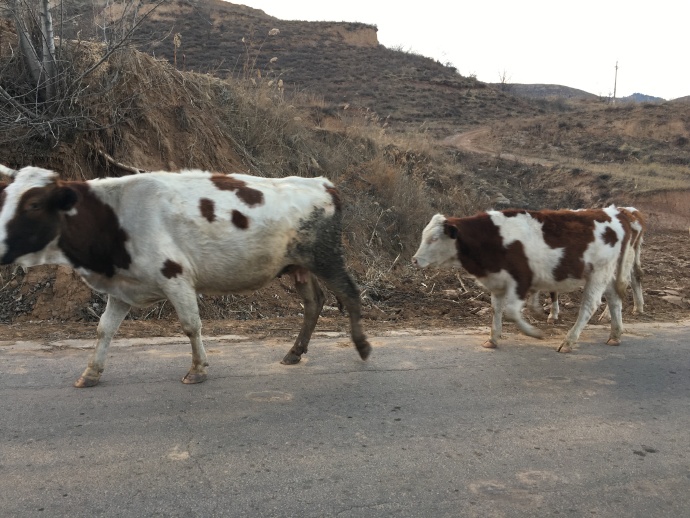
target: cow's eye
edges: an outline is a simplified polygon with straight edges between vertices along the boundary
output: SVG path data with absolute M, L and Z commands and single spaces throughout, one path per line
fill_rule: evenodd
M 430 244 L 435 242 L 438 241 L 438 237 L 436 236 L 434 236 L 430 238 L 429 241 Z
M 28 207 L 29 210 L 34 211 L 38 210 L 40 207 L 39 203 L 37 202 L 31 202 Z

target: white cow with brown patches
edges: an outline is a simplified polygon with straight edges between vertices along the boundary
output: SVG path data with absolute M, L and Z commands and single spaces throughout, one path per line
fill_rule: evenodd
M 108 346 L 131 306 L 145 306 L 164 299 L 170 300 L 192 345 L 192 366 L 182 382 L 197 383 L 206 380 L 208 360 L 201 338 L 201 325 L 196 298 L 198 293 L 223 294 L 257 290 L 282 274 L 291 274 L 304 304 L 304 321 L 298 337 L 282 363 L 295 364 L 305 352 L 325 299 L 316 277 L 322 280 L 349 312 L 353 340 L 362 359 L 367 359 L 372 349 L 361 329 L 359 289 L 346 271 L 341 248 L 341 205 L 337 190 L 328 179 L 292 177 L 273 179 L 239 174 L 223 175 L 197 170 L 178 173 L 160 172 L 82 182 L 65 182 L 53 171 L 30 166 L 17 171 L 0 166 L 0 171 L 15 179 L 0 191 L 0 264 L 18 263 L 27 267 L 42 264 L 66 264 L 74 267 L 93 289 L 108 294 L 108 303 L 98 325 L 96 347 L 89 364 L 74 386 L 85 387 L 97 384 L 104 368 Z
M 603 209 L 540 211 L 515 210 L 491 211 L 464 218 L 446 217 L 440 214 L 434 216 L 423 232 L 420 246 L 412 261 L 419 268 L 461 266 L 476 278 L 490 292 L 494 314 L 490 336 L 483 347 L 496 348 L 501 335 L 503 314 L 515 322 L 524 334 L 541 338 L 541 332 L 525 321 L 521 312 L 528 295 L 536 291 L 567 292 L 583 287 L 582 303 L 577 320 L 557 350 L 569 353 L 604 295 L 611 310 L 611 331 L 607 344 L 619 345 L 622 332 L 621 299 L 630 281 L 636 254 L 634 224 L 627 210 L 611 206 Z

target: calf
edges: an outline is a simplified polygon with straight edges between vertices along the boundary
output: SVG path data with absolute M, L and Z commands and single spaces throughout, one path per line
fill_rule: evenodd
M 131 306 L 143 306 L 166 299 L 172 303 L 192 347 L 192 366 L 182 382 L 195 384 L 206 380 L 208 360 L 201 338 L 201 326 L 196 293 L 223 294 L 257 290 L 281 274 L 291 274 L 304 305 L 304 322 L 293 346 L 281 362 L 285 364 L 297 363 L 306 350 L 325 299 L 316 277 L 322 280 L 349 312 L 352 338 L 362 359 L 366 359 L 372 350 L 361 328 L 359 290 L 345 269 L 341 245 L 341 200 L 335 187 L 327 178 L 263 178 L 239 174 L 223 175 L 196 170 L 177 173 L 159 172 L 124 177 L 75 182 L 61 181 L 55 172 L 31 166 L 14 171 L 0 165 L 0 171 L 15 178 L 4 190 L 0 219 L 0 265 L 15 262 L 27 266 L 50 263 L 71 265 L 93 289 L 108 294 L 108 302 L 98 325 L 96 347 L 89 364 L 74 386 L 85 387 L 97 385 L 105 364 L 108 346 Z
M 446 217 L 440 214 L 434 216 L 423 232 L 420 246 L 412 261 L 417 267 L 440 266 L 462 266 L 490 291 L 494 315 L 490 337 L 483 347 L 495 348 L 501 335 L 503 313 L 517 324 L 520 330 L 530 336 L 542 338 L 541 332 L 526 322 L 520 312 L 530 291 L 568 292 L 584 285 L 582 304 L 577 320 L 557 350 L 569 353 L 604 294 L 611 308 L 611 333 L 607 343 L 618 346 L 622 332 L 621 299 L 629 281 L 634 258 L 631 223 L 624 210 L 611 206 L 604 209 L 544 211 L 511 210 L 490 211 L 466 218 Z

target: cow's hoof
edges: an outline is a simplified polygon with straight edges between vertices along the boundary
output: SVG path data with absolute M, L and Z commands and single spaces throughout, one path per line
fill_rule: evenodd
M 557 352 L 564 353 L 571 353 L 572 351 L 572 347 L 568 345 L 563 344 L 557 348 Z
M 486 340 L 482 345 L 482 347 L 489 349 L 493 349 L 497 348 L 497 343 L 496 343 L 491 340 Z
M 606 344 L 612 346 L 619 346 L 621 342 L 620 339 L 614 338 L 609 338 Z
M 281 361 L 280 363 L 284 365 L 294 365 L 300 362 L 301 358 L 302 357 L 291 352 L 290 352 L 286 354 L 286 355 Z
M 181 379 L 182 383 L 187 384 L 195 384 L 204 382 L 207 378 L 207 373 L 194 373 L 190 371 Z
M 99 378 L 92 378 L 82 376 L 74 383 L 74 387 L 79 388 L 86 388 L 96 386 L 99 382 Z
M 360 356 L 362 360 L 367 360 L 370 355 L 372 351 L 372 348 L 370 344 L 366 341 L 364 343 L 357 346 L 357 349 Z

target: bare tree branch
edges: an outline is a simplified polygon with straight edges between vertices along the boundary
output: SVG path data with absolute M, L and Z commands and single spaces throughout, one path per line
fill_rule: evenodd
M 103 57 L 84 72 L 74 81 L 79 82 L 94 71 L 114 53 L 118 49 L 126 44 L 134 32 L 148 16 L 162 4 L 169 0 L 159 0 L 154 6 L 131 27 L 120 41 L 106 52 Z
M 123 170 L 136 174 L 141 174 L 147 171 L 131 166 L 127 165 L 117 161 L 111 156 L 105 152 L 101 150 L 97 150 L 97 154 L 104 158 L 107 162 Z

